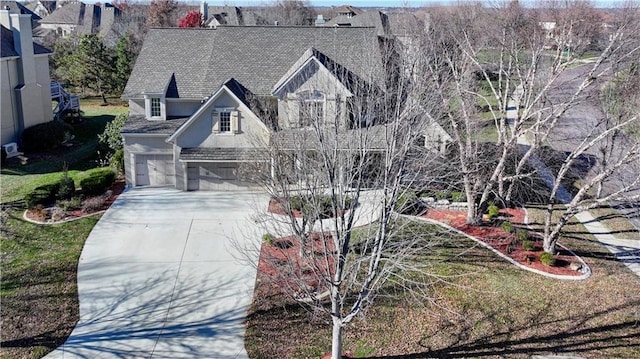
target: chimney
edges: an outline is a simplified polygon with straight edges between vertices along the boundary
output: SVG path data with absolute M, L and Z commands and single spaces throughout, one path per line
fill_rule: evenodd
M 10 11 L 9 6 L 5 6 L 1 11 L 0 9 L 0 25 L 1 25 L 8 29 L 11 29 L 10 16 Z
M 208 5 L 206 1 L 201 2 L 200 11 L 203 21 L 204 22 L 206 22 L 208 19 Z
M 36 84 L 36 71 L 31 22 L 31 16 L 27 14 L 11 14 L 10 16 L 11 28 L 13 35 L 15 50 L 21 57 L 22 67 L 24 76 L 23 80 L 25 85 L 28 84 Z

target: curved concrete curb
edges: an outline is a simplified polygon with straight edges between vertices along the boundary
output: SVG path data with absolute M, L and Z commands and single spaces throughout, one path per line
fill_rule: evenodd
M 583 260 L 565 247 L 560 245 L 571 253 L 577 258 L 579 259 L 586 271 L 582 275 L 576 276 L 556 275 L 525 266 L 505 255 L 476 237 L 472 236 L 446 224 L 438 221 L 426 218 L 414 216 L 401 215 L 401 216 L 412 219 L 416 219 L 441 226 L 464 236 L 478 243 L 519 268 L 525 270 L 547 277 L 562 280 L 583 280 L 589 278 L 591 274 L 591 270 L 590 269 Z M 525 223 L 527 219 L 525 216 Z
M 103 210 L 89 214 L 78 217 L 67 219 L 61 221 L 51 222 L 44 222 L 33 220 L 27 217 L 27 214 L 28 210 L 23 211 L 23 219 L 28 222 L 35 224 L 42 225 L 52 225 L 59 224 L 76 221 L 77 220 L 93 216 L 99 214 L 103 214 L 107 210 Z

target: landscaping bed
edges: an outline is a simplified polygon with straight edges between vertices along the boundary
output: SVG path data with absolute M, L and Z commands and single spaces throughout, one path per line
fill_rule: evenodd
M 57 202 L 48 206 L 39 206 L 26 210 L 24 214 L 26 219 L 39 223 L 56 223 L 68 221 L 80 218 L 100 212 L 108 209 L 111 205 L 124 190 L 126 185 L 125 180 L 118 180 L 112 184 L 108 190 L 104 194 L 96 196 L 85 197 L 79 202 L 77 208 L 65 209 Z
M 427 218 L 450 225 L 450 226 L 482 241 L 489 246 L 523 266 L 550 274 L 565 276 L 582 276 L 582 272 L 576 269 L 582 267 L 581 260 L 572 253 L 562 248 L 553 257 L 556 262 L 552 265 L 543 264 L 540 259 L 544 252 L 542 248 L 542 239 L 538 237 L 536 233 L 532 233 L 526 229 L 524 208 L 505 208 L 500 210 L 500 216 L 512 223 L 514 227 L 527 232 L 528 240 L 534 248 L 524 249 L 523 240 L 514 233 L 508 232 L 495 223 L 487 223 L 483 225 L 470 225 L 466 223 L 466 212 L 435 209 L 431 209 L 421 217 Z M 572 262 L 575 267 L 571 268 Z
M 359 358 L 517 358 L 528 359 L 537 354 L 562 354 L 594 359 L 640 357 L 640 332 L 638 308 L 640 304 L 640 281 L 599 244 L 580 238 L 563 237 L 562 241 L 585 259 L 594 274 L 586 281 L 561 281 L 533 274 L 515 267 L 466 237 L 446 241 L 438 251 L 424 253 L 424 261 L 434 260 L 441 278 L 433 282 L 431 294 L 420 301 L 402 296 L 380 296 L 364 317 L 357 318 L 352 325 L 345 327 L 344 350 Z M 272 288 L 259 270 L 253 302 L 248 318 L 245 342 L 250 358 L 319 358 L 331 348 L 331 324 L 325 314 L 312 311 Z M 441 262 L 444 250 L 452 260 Z M 384 294 L 394 293 L 395 288 L 385 288 Z
M 258 282 L 263 285 L 263 294 L 269 296 L 279 295 L 283 290 L 301 300 L 314 300 L 310 296 L 321 297 L 329 288 L 327 283 L 318 279 L 329 276 L 334 263 L 333 255 L 325 256 L 324 252 L 335 253 L 334 241 L 330 233 L 322 233 L 314 232 L 308 238 L 307 248 L 305 257 L 300 257 L 300 242 L 293 236 L 277 238 L 262 244 L 258 266 Z

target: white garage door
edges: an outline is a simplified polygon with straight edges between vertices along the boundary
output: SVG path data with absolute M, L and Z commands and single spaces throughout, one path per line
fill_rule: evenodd
M 135 160 L 136 186 L 154 186 L 175 185 L 175 169 L 172 155 L 136 155 Z
M 223 190 L 246 189 L 248 184 L 243 182 L 239 178 L 239 163 L 190 163 L 187 170 L 188 180 L 188 190 Z

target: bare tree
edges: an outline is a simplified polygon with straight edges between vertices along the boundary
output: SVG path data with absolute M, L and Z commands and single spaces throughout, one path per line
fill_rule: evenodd
M 315 18 L 315 13 L 307 0 L 277 0 L 267 4 L 263 8 L 254 9 L 259 13 L 263 25 L 282 25 L 305 26 L 312 25 Z
M 589 41 L 578 41 L 571 34 L 572 52 L 568 53 L 552 48 L 549 44 L 570 40 L 549 38 L 542 30 L 536 10 L 522 8 L 516 1 L 494 9 L 484 8 L 477 4 L 447 9 L 432 13 L 432 27 L 423 44 L 424 67 L 432 82 L 430 89 L 435 90 L 444 105 L 435 116 L 450 130 L 456 144 L 454 153 L 459 169 L 461 181 L 470 203 L 467 216 L 468 223 L 476 223 L 489 200 L 509 204 L 516 197 L 526 199 L 530 194 L 516 193 L 536 178 L 542 178 L 549 188 L 546 195 L 535 194 L 551 205 L 559 200 L 558 187 L 569 178 L 571 166 L 597 143 L 616 134 L 617 128 L 630 126 L 634 119 L 630 117 L 609 127 L 608 131 L 593 142 L 595 133 L 603 132 L 602 121 L 592 124 L 592 131 L 582 132 L 572 148 L 562 150 L 572 152 L 554 172 L 546 172 L 547 167 L 538 155 L 541 148 L 549 144 L 553 135 L 565 130 L 567 114 L 578 110 L 583 103 L 594 101 L 593 94 L 598 92 L 599 79 L 611 75 L 611 64 L 626 64 L 636 52 L 637 31 L 633 26 L 632 16 L 637 10 L 631 8 L 611 32 L 606 47 L 593 62 L 582 66 L 578 57 L 589 45 Z M 545 250 L 554 251 L 558 233 L 570 215 L 563 221 L 547 223 L 547 229 L 556 226 L 556 230 L 545 230 Z M 556 8 L 566 22 L 583 13 L 574 9 L 575 4 L 568 2 L 566 7 Z M 609 166 L 612 172 L 607 175 L 590 177 L 597 182 L 589 184 L 572 199 L 580 204 L 589 188 L 616 171 Z M 483 138 L 477 134 L 489 127 L 495 135 L 495 139 Z M 633 188 L 632 181 L 624 186 L 623 193 Z M 611 159 L 613 167 L 622 165 Z
M 382 286 L 391 280 L 395 285 L 423 298 L 425 281 L 415 279 L 429 275 L 429 264 L 416 260 L 441 238 L 435 231 L 429 236 L 412 234 L 410 222 L 397 213 L 409 206 L 406 199 L 412 187 L 420 187 L 427 178 L 420 168 L 434 168 L 439 162 L 438 152 L 425 145 L 425 134 L 434 123 L 423 106 L 435 103 L 424 98 L 424 84 L 412 70 L 416 68 L 405 63 L 394 42 L 387 42 L 382 47 L 382 57 L 371 54 L 367 61 L 380 62 L 369 68 L 383 69 L 382 73 L 373 71 L 367 78 L 357 77 L 349 71 L 329 61 L 325 64 L 333 76 L 311 79 L 304 85 L 307 90 L 294 99 L 282 100 L 279 123 L 269 138 L 257 140 L 259 148 L 264 148 L 271 166 L 271 171 L 249 171 L 264 174 L 259 180 L 280 211 L 280 215 L 268 214 L 257 218 L 276 249 L 272 257 L 262 255 L 282 277 L 278 281 L 296 300 L 307 303 L 317 312 L 326 314 L 332 321 L 332 358 L 341 358 L 343 328 L 371 305 Z M 297 254 L 283 257 L 277 249 L 293 245 L 300 246 Z M 350 94 L 346 95 L 342 86 L 335 85 L 334 76 L 348 86 Z M 325 107 L 320 100 L 323 95 L 330 99 Z

